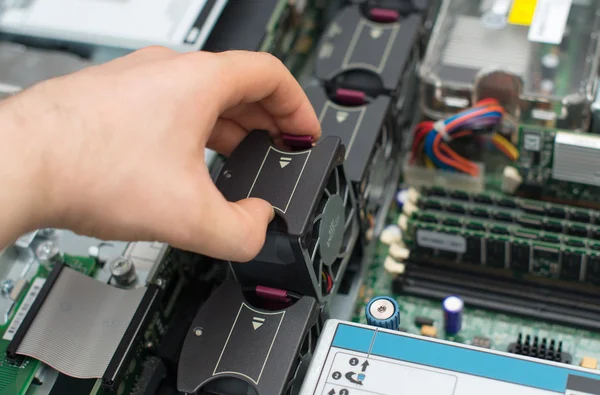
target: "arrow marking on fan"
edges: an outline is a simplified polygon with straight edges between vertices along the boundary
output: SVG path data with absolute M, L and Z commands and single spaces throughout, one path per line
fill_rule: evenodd
M 343 122 L 348 118 L 349 114 L 346 112 L 342 111 L 338 111 L 336 114 L 336 119 L 338 123 L 342 123 Z
M 370 35 L 373 40 L 378 39 L 383 34 L 383 30 L 379 28 L 372 28 L 370 32 Z
M 292 158 L 288 157 L 281 157 L 279 163 L 282 169 L 283 168 L 285 167 L 291 162 Z
M 258 317 L 253 317 L 252 323 L 254 330 L 256 330 L 262 326 L 266 319 Z

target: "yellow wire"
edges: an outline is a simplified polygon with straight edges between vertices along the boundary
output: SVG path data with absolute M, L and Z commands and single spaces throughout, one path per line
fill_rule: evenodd
M 430 159 L 429 157 L 425 156 L 424 160 L 425 162 L 426 168 L 431 169 L 435 169 L 435 165 L 433 163 Z
M 500 145 L 505 148 L 508 153 L 510 153 L 511 159 L 515 160 L 519 157 L 519 153 L 516 147 L 512 144 L 504 137 L 501 135 L 496 133 L 492 138 L 494 143 Z

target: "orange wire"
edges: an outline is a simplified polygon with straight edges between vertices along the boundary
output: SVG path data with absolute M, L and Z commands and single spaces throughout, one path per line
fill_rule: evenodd
M 441 151 L 445 152 L 450 158 L 470 168 L 474 171 L 478 172 L 478 167 L 471 161 L 459 155 L 446 144 L 444 143 L 440 143 L 440 147 Z M 471 135 L 472 131 L 468 130 L 464 130 L 457 133 L 452 136 L 455 138 L 459 138 Z
M 466 166 L 462 163 L 446 157 L 442 156 L 438 145 L 441 138 L 441 134 L 437 134 L 433 143 L 433 147 L 434 155 L 440 160 L 444 163 L 459 170 L 463 172 L 471 175 L 474 177 L 478 175 L 478 169 L 471 168 L 468 166 Z

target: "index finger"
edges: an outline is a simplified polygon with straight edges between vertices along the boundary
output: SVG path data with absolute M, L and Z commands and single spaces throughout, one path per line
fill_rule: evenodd
M 267 53 L 243 51 L 230 51 L 216 54 L 217 69 L 221 77 L 212 80 L 219 85 L 217 98 L 220 109 L 220 113 L 239 104 L 259 102 L 274 119 L 280 131 L 291 134 L 312 136 L 315 141 L 321 136 L 321 127 L 314 110 L 306 95 L 294 77 L 280 60 Z

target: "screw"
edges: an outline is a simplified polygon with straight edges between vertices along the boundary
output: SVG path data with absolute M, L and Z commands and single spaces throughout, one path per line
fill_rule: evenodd
M 228 179 L 232 177 L 232 172 L 228 170 L 227 170 L 223 172 L 224 177 Z
M 162 288 L 164 287 L 165 283 L 165 282 L 162 278 L 158 278 L 156 281 L 156 285 Z
M 37 247 L 36 252 L 36 256 L 40 263 L 45 264 L 53 264 L 62 261 L 62 256 L 58 247 L 55 242 L 49 240 L 42 243 Z
M 195 336 L 200 337 L 203 333 L 202 328 L 198 327 L 197 326 L 194 330 L 194 332 Z
M 115 280 L 119 285 L 124 286 L 128 286 L 134 283 L 137 277 L 134 263 L 132 259 L 128 257 L 118 257 L 111 260 L 109 264 L 110 271 Z
M 58 233 L 59 232 L 58 229 L 52 228 L 43 228 L 45 229 L 40 229 L 38 232 L 39 236 L 43 238 L 54 238 Z
M 2 285 L 1 291 L 3 295 L 8 296 L 12 291 L 14 286 L 14 282 L 12 280 L 8 279 L 4 281 Z

